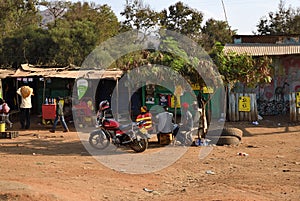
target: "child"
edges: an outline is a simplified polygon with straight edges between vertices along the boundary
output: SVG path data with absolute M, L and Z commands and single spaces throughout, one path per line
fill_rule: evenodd
M 1 98 L 0 99 L 0 111 L 1 121 L 3 121 L 8 124 L 9 124 L 9 126 L 11 129 L 13 124 L 9 119 L 9 113 L 10 109 L 7 103 Z

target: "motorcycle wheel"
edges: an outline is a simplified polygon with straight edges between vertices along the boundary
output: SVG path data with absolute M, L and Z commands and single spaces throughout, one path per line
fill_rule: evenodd
M 96 130 L 98 131 L 94 131 L 90 134 L 89 141 L 90 144 L 93 148 L 102 150 L 108 147 L 110 143 L 110 137 L 107 133 L 102 130 Z
M 146 138 L 136 138 L 138 139 L 134 139 L 130 145 L 131 149 L 132 149 L 136 152 L 138 153 L 142 152 L 146 150 L 148 146 L 148 139 Z

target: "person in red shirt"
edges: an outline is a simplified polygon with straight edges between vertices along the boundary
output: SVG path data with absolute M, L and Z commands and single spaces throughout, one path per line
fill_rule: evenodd
M 137 122 L 141 121 L 145 121 L 144 127 L 146 130 L 148 134 L 152 132 L 153 131 L 152 122 L 152 114 L 148 111 L 147 106 L 142 106 L 141 109 L 141 113 L 137 116 L 136 121 Z

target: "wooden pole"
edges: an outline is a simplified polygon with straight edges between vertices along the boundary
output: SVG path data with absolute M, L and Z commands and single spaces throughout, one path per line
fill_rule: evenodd
M 117 77 L 116 79 L 116 97 L 117 95 L 116 106 L 117 104 L 116 113 L 117 113 L 116 116 L 117 121 L 119 121 L 119 82 Z
M 46 83 L 46 79 L 44 76 L 43 85 L 43 100 L 42 100 L 44 104 L 45 99 L 45 95 Z

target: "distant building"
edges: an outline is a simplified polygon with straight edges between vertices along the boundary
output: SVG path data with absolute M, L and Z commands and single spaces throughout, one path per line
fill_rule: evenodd
M 240 54 L 245 53 L 255 57 L 268 56 L 272 58 L 272 64 L 274 67 L 274 72 L 272 76 L 272 83 L 256 87 L 255 91 L 258 102 L 258 112 L 262 115 L 275 115 L 288 113 L 290 106 L 290 94 L 300 92 L 300 34 L 296 35 L 237 35 L 233 36 L 233 44 L 226 44 L 224 48 L 224 52 L 232 51 Z

